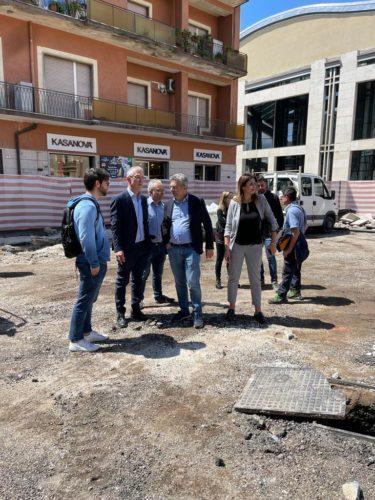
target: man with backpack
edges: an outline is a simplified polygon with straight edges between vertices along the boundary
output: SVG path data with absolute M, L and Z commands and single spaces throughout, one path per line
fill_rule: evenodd
M 284 262 L 282 281 L 273 299 L 268 300 L 270 304 L 279 304 L 286 303 L 288 298 L 298 300 L 302 300 L 301 291 L 301 269 L 303 261 L 308 257 L 309 253 L 307 242 L 304 235 L 307 227 L 306 215 L 304 210 L 297 202 L 297 192 L 294 187 L 290 187 L 285 190 L 281 200 L 286 207 L 286 214 L 283 231 L 290 229 L 290 240 L 283 252 Z
M 85 194 L 81 195 L 70 200 L 67 205 L 68 221 L 72 219 L 73 223 L 69 237 L 66 236 L 69 231 L 69 224 L 63 226 L 63 244 L 66 256 L 77 254 L 76 265 L 80 275 L 80 284 L 77 299 L 72 312 L 69 337 L 70 341 L 69 350 L 73 352 L 81 351 L 90 352 L 98 350 L 100 346 L 94 343 L 108 339 L 107 335 L 92 330 L 91 319 L 93 304 L 97 299 L 99 291 L 107 270 L 107 263 L 110 259 L 110 248 L 106 233 L 104 222 L 97 200 L 101 197 L 106 196 L 109 188 L 109 174 L 103 168 L 91 168 L 84 176 Z M 64 239 L 64 226 L 66 235 Z

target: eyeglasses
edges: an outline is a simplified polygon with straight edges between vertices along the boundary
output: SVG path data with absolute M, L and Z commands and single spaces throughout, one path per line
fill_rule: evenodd
M 135 175 L 130 177 L 134 178 L 132 179 L 140 180 L 144 180 L 144 176 L 139 175 Z

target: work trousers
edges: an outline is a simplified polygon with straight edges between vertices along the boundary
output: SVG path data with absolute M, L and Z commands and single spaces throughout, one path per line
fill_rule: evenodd
M 295 249 L 284 259 L 284 265 L 283 270 L 282 281 L 278 289 L 278 293 L 280 296 L 285 298 L 289 290 L 293 290 L 297 292 L 301 292 L 301 273 L 302 263 L 298 262 L 296 258 Z
M 256 307 L 261 308 L 261 285 L 260 274 L 262 255 L 262 244 L 246 245 L 240 245 L 234 243 L 231 253 L 229 268 L 228 287 L 228 302 L 235 303 L 237 297 L 238 287 L 244 259 L 246 260 L 249 280 L 251 288 L 252 300 L 252 304 Z

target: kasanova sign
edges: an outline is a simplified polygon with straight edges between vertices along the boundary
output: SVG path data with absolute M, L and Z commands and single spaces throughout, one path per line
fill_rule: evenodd
M 170 147 L 168 146 L 150 144 L 134 143 L 134 157 L 165 159 L 170 159 Z
M 222 151 L 206 150 L 198 149 L 194 149 L 194 161 L 200 161 L 221 163 L 222 161 Z
M 65 151 L 94 154 L 97 152 L 96 139 L 92 138 L 72 136 L 61 135 L 51 134 L 47 133 L 47 150 Z

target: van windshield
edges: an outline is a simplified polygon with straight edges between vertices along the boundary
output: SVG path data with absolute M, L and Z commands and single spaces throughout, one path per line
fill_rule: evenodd
M 294 185 L 293 181 L 289 178 L 283 177 L 285 178 L 279 178 L 278 176 L 277 181 L 277 188 L 276 190 L 279 194 L 279 192 L 283 193 L 286 189 L 290 187 L 294 187 Z M 274 192 L 274 178 L 267 178 L 269 189 Z

